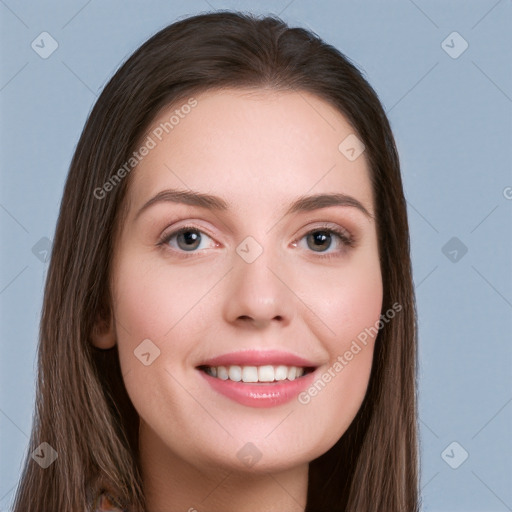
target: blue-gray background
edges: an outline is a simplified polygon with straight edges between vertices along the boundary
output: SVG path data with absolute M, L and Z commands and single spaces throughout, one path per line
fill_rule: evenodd
M 53 237 L 63 186 L 70 160 L 87 116 L 101 89 L 123 60 L 153 33 L 179 18 L 220 8 L 278 14 L 291 25 L 308 27 L 349 56 L 362 70 L 378 93 L 388 113 L 400 152 L 411 228 L 413 264 L 419 315 L 420 374 L 419 379 L 422 467 L 421 480 L 424 511 L 512 511 L 512 381 L 511 377 L 512 287 L 512 170 L 512 4 L 511 0 L 449 1 L 404 0 L 386 1 L 331 1 L 279 0 L 258 2 L 213 0 L 177 1 L 56 1 L 0 0 L 2 54 L 0 83 L 1 133 L 1 186 L 0 205 L 1 247 L 0 284 L 1 317 L 0 446 L 0 510 L 8 511 L 27 445 L 33 407 L 36 345 L 46 267 L 45 254 Z M 41 32 L 48 32 L 59 47 L 45 60 L 30 46 L 34 40 L 39 52 L 50 51 L 52 40 Z

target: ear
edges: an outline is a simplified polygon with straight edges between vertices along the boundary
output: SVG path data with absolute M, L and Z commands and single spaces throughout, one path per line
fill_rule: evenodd
M 107 318 L 105 314 L 98 314 L 96 321 L 91 334 L 91 343 L 97 348 L 105 350 L 115 347 L 116 341 L 116 335 L 114 325 L 114 319 L 112 314 L 110 311 Z

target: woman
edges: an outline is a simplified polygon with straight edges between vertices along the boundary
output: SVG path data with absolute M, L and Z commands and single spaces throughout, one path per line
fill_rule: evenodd
M 412 512 L 418 510 L 416 378 L 416 318 L 409 249 L 408 225 L 398 157 L 388 120 L 374 91 L 346 57 L 305 29 L 291 29 L 275 17 L 258 18 L 230 11 L 189 17 L 164 28 L 139 48 L 110 80 L 91 113 L 77 147 L 65 186 L 46 286 L 40 336 L 36 413 L 29 452 L 15 500 L 15 512 L 38 510 L 222 511 L 233 510 Z M 51 446 L 56 459 L 44 469 L 35 459 Z

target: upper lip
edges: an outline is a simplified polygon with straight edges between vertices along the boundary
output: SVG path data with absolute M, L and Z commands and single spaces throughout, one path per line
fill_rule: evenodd
M 235 365 L 244 366 L 281 365 L 301 367 L 316 367 L 315 363 L 304 358 L 291 353 L 278 350 L 245 350 L 243 351 L 233 352 L 220 355 L 204 361 L 198 366 L 208 366 L 212 367 L 221 366 L 230 366 Z

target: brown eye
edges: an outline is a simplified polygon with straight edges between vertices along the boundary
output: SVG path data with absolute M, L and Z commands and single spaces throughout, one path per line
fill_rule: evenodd
M 196 249 L 200 245 L 201 239 L 201 235 L 199 231 L 195 230 L 186 229 L 177 233 L 176 238 L 178 247 L 183 250 L 187 251 Z
M 199 249 L 203 249 L 208 248 L 208 245 L 204 243 L 209 240 L 213 241 L 210 237 L 195 227 L 185 226 L 169 234 L 164 236 L 160 243 L 160 245 L 168 246 L 169 249 L 176 252 L 194 252 Z
M 332 237 L 330 232 L 326 230 L 318 230 L 312 232 L 307 235 L 307 242 L 309 248 L 316 252 L 322 252 L 330 247 L 332 242 Z
M 311 230 L 305 234 L 300 239 L 300 245 L 308 251 L 316 253 L 318 258 L 331 258 L 344 256 L 348 250 L 356 246 L 355 240 L 353 236 L 349 231 L 342 227 L 328 225 L 324 225 Z M 293 246 L 297 247 L 298 243 L 294 241 Z

